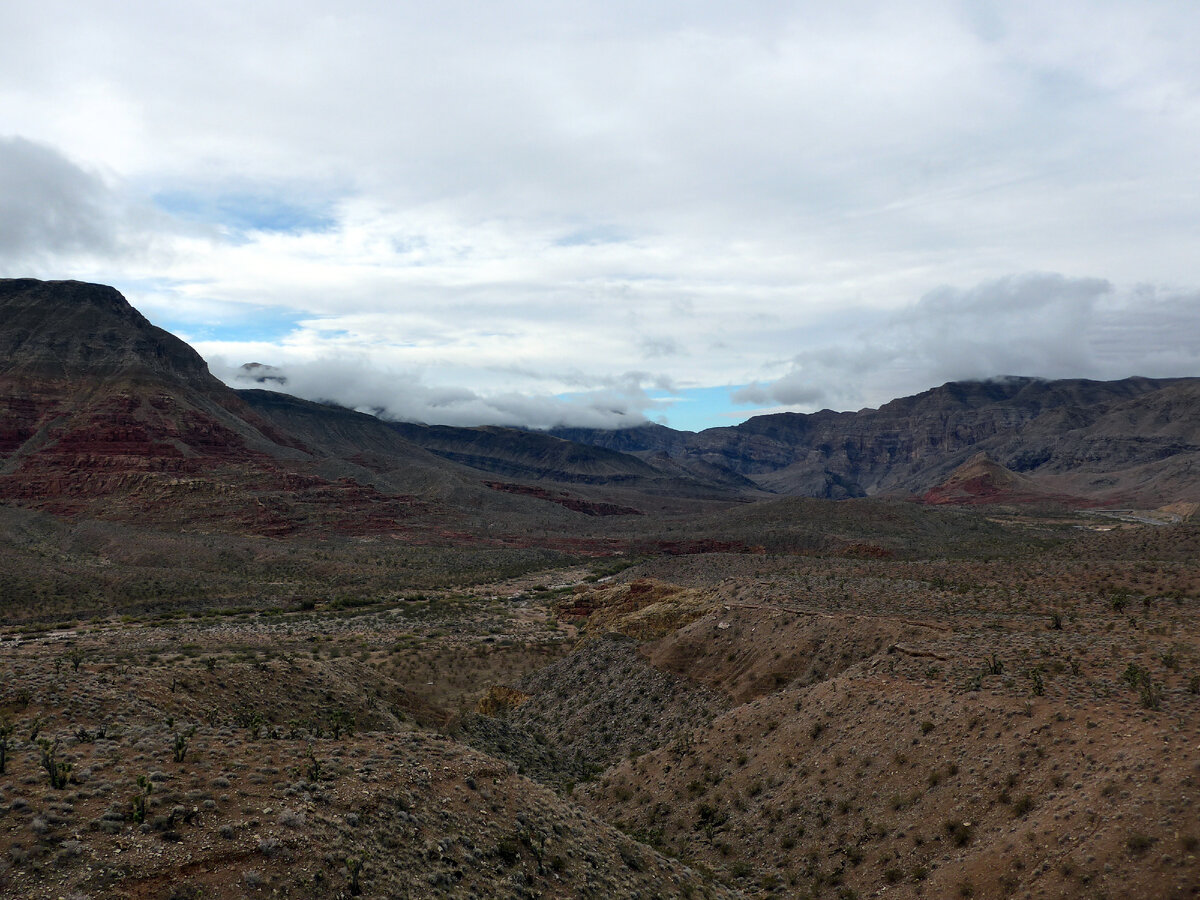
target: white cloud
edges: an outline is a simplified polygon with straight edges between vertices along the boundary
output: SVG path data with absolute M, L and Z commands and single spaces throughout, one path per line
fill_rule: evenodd
M 556 396 L 502 391 L 484 394 L 459 386 L 426 384 L 418 371 L 389 371 L 365 360 L 344 358 L 320 359 L 274 368 L 269 375 L 284 382 L 256 380 L 262 372 L 250 372 L 216 357 L 211 366 L 215 374 L 235 388 L 278 390 L 320 402 L 331 402 L 398 421 L 467 426 L 480 425 L 502 425 L 547 428 L 562 426 L 617 428 L 633 426 L 647 422 L 645 411 L 663 409 L 667 404 L 649 397 L 641 386 L 642 376 L 637 372 L 615 379 L 607 386 L 564 396 Z
M 0 262 L 5 272 L 114 282 L 155 319 L 193 336 L 204 352 L 291 365 L 342 356 L 418 377 L 429 390 L 461 389 L 474 397 L 550 397 L 644 370 L 640 387 L 745 384 L 745 402 L 850 405 L 935 379 L 1032 367 L 1070 374 L 1185 369 L 1196 360 L 1171 327 L 1200 283 L 1194 148 L 1200 145 L 1200 21 L 1189 3 L 1037 2 L 664 3 L 334 4 L 322 1 L 120 5 L 49 0 L 8 10 L 6 53 L 0 57 L 0 118 L 12 135 L 0 150 Z M 1029 271 L 1063 273 L 1057 287 L 1015 276 Z M 254 332 L 273 316 L 287 326 Z M 1129 298 L 1148 283 L 1140 309 Z

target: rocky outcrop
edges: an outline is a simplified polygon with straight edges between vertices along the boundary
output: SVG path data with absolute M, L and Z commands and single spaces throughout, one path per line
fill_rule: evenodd
M 314 470 L 318 458 L 295 433 L 279 428 L 209 373 L 204 361 L 190 346 L 151 324 L 113 288 L 82 283 L 0 279 L 0 500 L 61 515 L 84 515 L 154 524 L 278 534 L 319 527 L 371 532 L 394 529 L 410 520 L 417 505 L 412 497 L 389 495 L 350 479 L 324 477 Z
M 952 473 L 946 481 L 932 488 L 923 495 L 922 501 L 929 504 L 966 504 L 1046 502 L 1054 499 L 1031 479 L 1017 474 L 999 464 L 985 453 L 978 453 Z
M 0 279 L 0 376 L 60 380 L 86 377 L 167 380 L 205 391 L 225 392 L 224 386 L 209 371 L 206 363 L 190 346 L 169 333 L 152 325 L 112 287 L 73 281 L 40 281 L 32 279 Z

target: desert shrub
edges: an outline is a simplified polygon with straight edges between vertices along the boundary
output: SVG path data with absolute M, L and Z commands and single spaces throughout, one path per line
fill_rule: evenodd
M 182 732 L 175 734 L 173 740 L 173 760 L 177 763 L 181 763 L 185 761 L 186 756 L 189 744 L 196 731 L 196 726 L 192 727 Z
M 60 744 L 59 740 L 39 739 L 38 744 L 41 749 L 41 765 L 47 772 L 51 787 L 62 790 L 67 784 L 72 767 L 70 762 L 58 759 L 57 754 Z
M 1160 709 L 1163 690 L 1162 684 L 1154 681 L 1148 671 L 1135 663 L 1130 662 L 1122 674 L 1121 680 L 1138 691 L 1142 706 L 1151 710 L 1156 710 Z
M 1130 662 L 1121 676 L 1121 680 L 1125 682 L 1130 686 L 1136 688 L 1144 679 L 1148 677 L 1147 671 L 1134 662 Z
M 1155 842 L 1154 838 L 1141 832 L 1131 832 L 1126 839 L 1126 846 L 1127 850 L 1131 856 L 1140 856 L 1145 854 Z
M 349 893 L 353 896 L 357 896 L 361 895 L 362 891 L 360 880 L 363 862 L 360 858 L 354 857 L 350 857 L 346 859 L 345 865 L 347 872 L 347 877 Z
M 506 866 L 513 866 L 520 858 L 520 849 L 519 845 L 516 841 L 508 840 L 502 840 L 496 845 L 495 854 Z
M 135 823 L 140 824 L 144 823 L 146 819 L 147 800 L 153 789 L 153 783 L 146 775 L 139 775 L 137 781 L 139 792 L 131 799 L 132 813 L 132 818 Z
M 974 832 L 973 826 L 960 820 L 947 820 L 944 824 L 944 829 L 948 837 L 958 846 L 965 846 L 973 838 Z
M 1139 689 L 1139 698 L 1143 707 L 1150 710 L 1159 710 L 1161 707 L 1161 701 L 1163 690 L 1161 683 L 1155 682 L 1147 678 L 1141 685 Z
M 729 870 L 731 875 L 735 878 L 747 878 L 753 871 L 751 864 L 743 860 L 735 862 L 731 865 Z

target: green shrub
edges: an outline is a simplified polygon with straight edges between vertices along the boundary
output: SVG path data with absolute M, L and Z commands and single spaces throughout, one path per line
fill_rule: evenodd
M 146 818 L 146 801 L 153 788 L 152 783 L 146 775 L 139 775 L 137 781 L 139 792 L 132 799 L 131 803 L 132 809 L 132 818 L 135 823 L 140 824 L 144 823 Z

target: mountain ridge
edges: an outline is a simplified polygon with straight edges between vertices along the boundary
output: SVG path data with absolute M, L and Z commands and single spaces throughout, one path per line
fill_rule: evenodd
M 315 519 L 386 528 L 411 517 L 419 496 L 436 499 L 443 520 L 489 519 L 483 510 L 570 515 L 584 509 L 675 510 L 783 495 L 833 499 L 879 496 L 922 500 L 979 452 L 1027 481 L 1021 495 L 1074 504 L 1160 505 L 1200 500 L 1200 378 L 1130 378 L 1113 381 L 1006 376 L 983 381 L 954 382 L 857 412 L 776 413 L 696 433 L 649 423 L 615 432 L 565 427 L 544 431 L 494 426 L 468 428 L 396 422 L 266 389 L 234 391 L 213 376 L 195 349 L 146 320 L 113 288 L 76 281 L 0 280 L 0 498 L 66 514 L 107 508 L 119 497 L 167 516 L 184 483 L 205 483 L 205 491 L 238 498 L 245 527 L 306 527 L 305 515 L 324 509 Z M 333 513 L 339 502 L 374 508 L 370 515 Z M 293 503 L 307 491 L 315 508 Z M 205 514 L 220 507 L 197 500 Z
M 742 489 L 697 478 L 673 466 L 657 467 L 627 455 L 517 430 L 431 429 L 388 423 L 368 414 L 264 390 L 235 391 L 214 377 L 195 349 L 146 320 L 112 287 L 79 282 L 2 279 L 0 293 L 0 501 L 66 516 L 92 516 L 179 528 L 229 530 L 271 535 L 328 531 L 352 534 L 400 533 L 416 540 L 525 541 L 528 530 L 558 528 L 596 512 L 727 502 Z M 496 488 L 515 480 L 555 491 Z
M 572 439 L 622 448 L 636 455 L 666 452 L 674 457 L 720 464 L 773 492 L 835 499 L 881 495 L 919 496 L 942 481 L 977 452 L 986 452 L 1005 468 L 1055 483 L 1052 492 L 1088 498 L 1152 495 L 1155 489 L 1143 472 L 1149 465 L 1167 492 L 1197 493 L 1192 473 L 1200 457 L 1200 378 L 1131 378 L 1108 382 L 1085 379 L 1052 380 L 1012 376 L 983 381 L 953 382 L 873 408 L 853 412 L 779 413 L 752 418 L 739 425 L 668 434 L 657 428 L 620 433 L 567 429 Z

